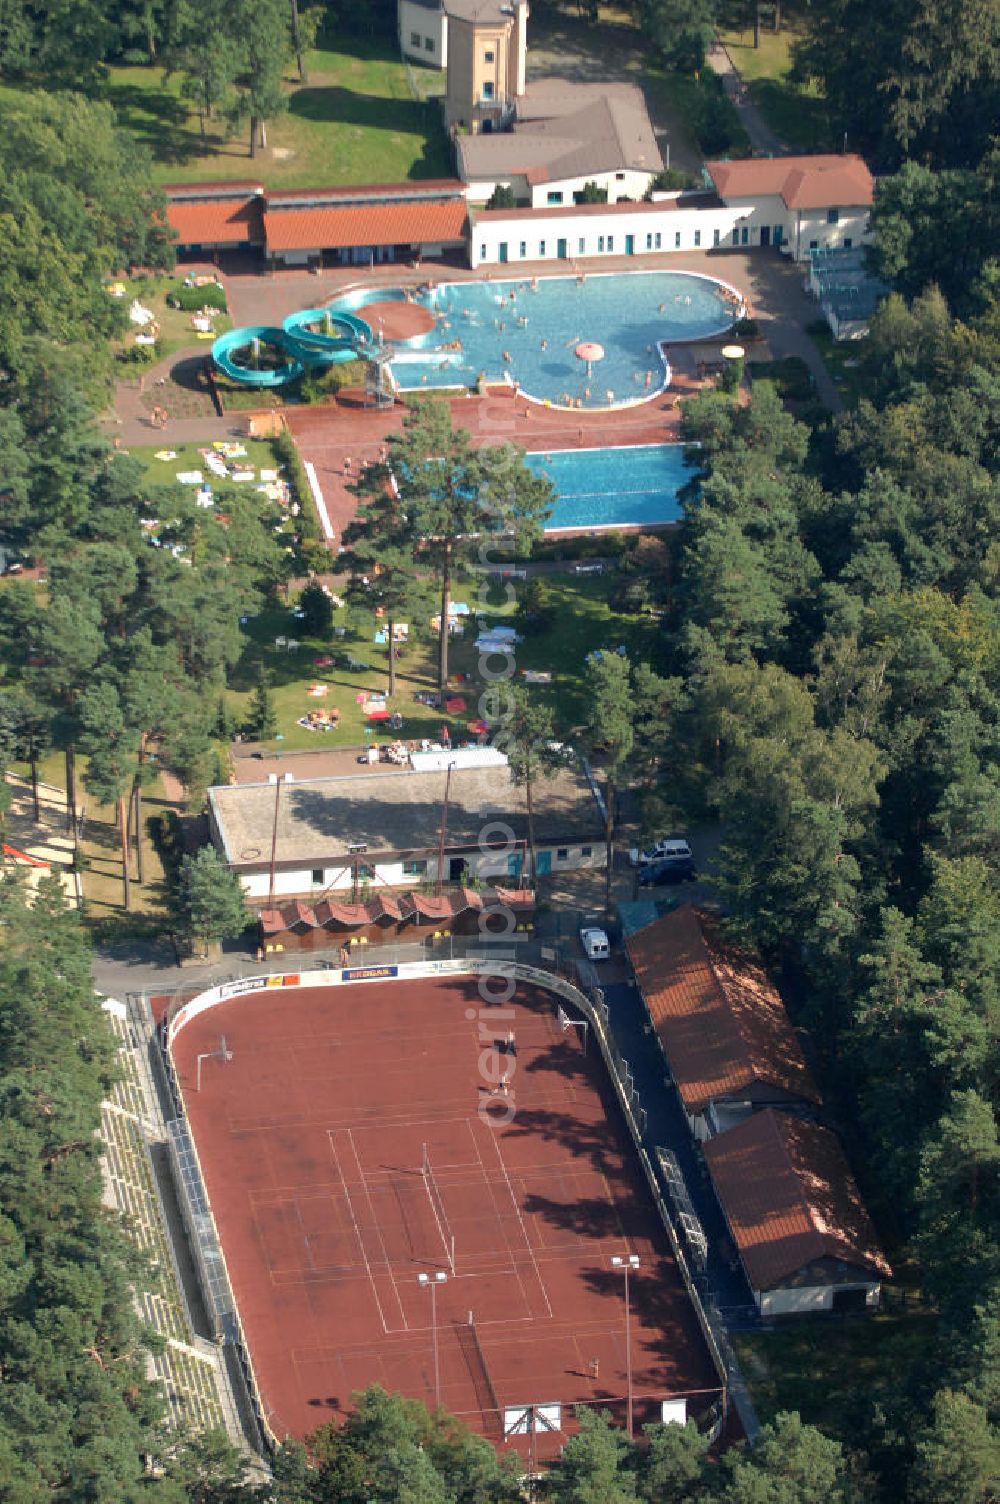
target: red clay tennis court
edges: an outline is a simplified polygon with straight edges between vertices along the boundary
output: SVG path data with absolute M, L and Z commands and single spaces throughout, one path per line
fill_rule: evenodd
M 626 1349 L 623 1279 L 610 1263 L 612 1255 L 637 1254 L 641 1265 L 631 1278 L 631 1356 L 636 1425 L 660 1418 L 660 1401 L 687 1396 L 693 1413 L 704 1411 L 719 1392 L 718 1380 L 594 1043 L 586 1053 L 580 1031 L 561 1028 L 554 996 L 522 982 L 503 1009 L 484 1006 L 473 976 L 265 990 L 228 999 L 193 1018 L 175 1036 L 172 1053 L 268 1423 L 275 1435 L 304 1435 L 349 1408 L 351 1393 L 374 1383 L 443 1406 L 498 1443 L 532 1426 L 538 1456 L 560 1447 L 575 1403 L 602 1403 L 625 1421 Z M 493 1125 L 481 1110 L 494 1087 L 484 1070 L 508 1075 L 508 1094 L 492 1103 L 508 1123 Z M 230 1059 L 218 1052 L 224 1034 Z

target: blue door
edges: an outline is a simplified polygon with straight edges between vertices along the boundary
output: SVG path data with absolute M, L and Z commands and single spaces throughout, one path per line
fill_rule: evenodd
M 520 878 L 522 868 L 523 858 L 522 853 L 519 851 L 508 855 L 507 864 L 507 877 Z
M 564 238 L 557 239 L 557 255 L 559 259 L 568 259 L 568 241 Z
M 541 876 L 550 874 L 552 866 L 552 854 L 550 850 L 541 850 L 536 853 L 536 875 Z
M 625 238 L 625 249 L 626 255 L 631 256 L 635 254 L 635 236 L 629 233 Z
M 498 249 L 499 263 L 508 263 L 508 242 L 500 242 Z

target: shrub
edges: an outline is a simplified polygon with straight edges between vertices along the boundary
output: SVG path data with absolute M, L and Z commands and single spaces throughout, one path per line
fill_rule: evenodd
M 680 169 L 674 168 L 666 168 L 657 173 L 651 183 L 646 195 L 647 201 L 654 191 L 661 192 L 669 192 L 689 190 L 695 186 L 695 180 L 692 175 Z
M 586 182 L 581 190 L 574 192 L 573 197 L 575 204 L 604 204 L 608 202 L 608 190 L 591 180 Z
M 753 318 L 741 318 L 734 326 L 734 335 L 744 339 L 756 339 L 759 333 L 759 327 L 757 321 Z
M 767 380 L 773 383 L 782 399 L 796 401 L 805 401 L 813 397 L 813 378 L 807 364 L 800 357 L 791 356 L 768 362 L 754 362 L 747 368 L 753 381 Z
M 517 204 L 517 198 L 512 188 L 505 184 L 497 184 L 486 204 L 486 209 L 514 209 Z
M 117 358 L 121 364 L 139 366 L 148 366 L 156 360 L 156 346 L 134 344 L 120 352 Z
M 222 286 L 216 283 L 206 284 L 200 287 L 185 287 L 181 280 L 172 287 L 166 298 L 168 306 L 186 311 L 195 311 L 205 307 L 210 307 L 226 312 L 228 308 L 225 291 Z

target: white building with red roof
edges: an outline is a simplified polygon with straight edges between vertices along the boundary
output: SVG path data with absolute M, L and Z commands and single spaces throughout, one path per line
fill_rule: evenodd
M 823 154 L 706 162 L 705 170 L 721 200 L 740 215 L 731 232 L 732 246 L 777 246 L 797 261 L 807 261 L 812 249 L 849 249 L 866 243 L 870 237 L 870 212 L 874 194 L 874 180 L 864 160 L 855 154 Z

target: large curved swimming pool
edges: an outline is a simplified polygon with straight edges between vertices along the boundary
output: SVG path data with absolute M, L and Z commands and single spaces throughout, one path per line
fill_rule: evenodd
M 669 381 L 669 344 L 723 335 L 743 312 L 739 294 L 723 283 L 690 272 L 643 272 L 447 283 L 425 287 L 410 295 L 430 309 L 436 321 L 433 331 L 394 347 L 392 370 L 402 390 L 474 386 L 478 379 L 516 381 L 525 396 L 558 406 L 609 407 L 641 400 L 661 390 Z M 357 308 L 367 302 L 404 295 L 397 289 L 367 289 L 331 301 L 331 311 Z M 589 366 L 573 352 L 584 341 L 597 342 L 605 353 Z

